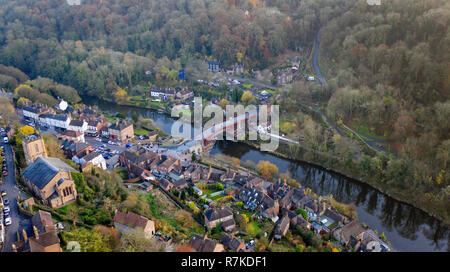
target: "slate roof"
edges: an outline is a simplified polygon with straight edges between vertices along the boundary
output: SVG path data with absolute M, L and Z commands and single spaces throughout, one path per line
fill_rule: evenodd
M 90 161 L 95 158 L 99 156 L 100 156 L 102 155 L 96 152 L 91 152 L 89 153 L 85 156 L 81 159 L 83 159 L 87 162 Z
M 229 208 L 225 207 L 226 208 L 214 209 L 210 209 L 205 211 L 204 214 L 208 221 L 214 221 L 225 217 L 232 216 L 233 214 L 231 210 Z
M 40 210 L 31 218 L 32 224 L 32 225 L 36 227 L 38 231 L 38 233 L 43 233 L 54 229 L 55 222 L 52 218 L 51 214 L 46 211 Z
M 114 130 L 119 130 L 119 131 L 124 129 L 132 125 L 123 120 L 121 120 L 116 123 L 113 124 L 108 128 Z
M 60 171 L 76 172 L 77 171 L 59 159 L 58 158 L 44 157 L 39 157 L 23 171 L 23 176 L 32 183 L 40 189 L 42 189 L 54 178 L 56 174 Z
M 72 126 L 82 127 L 84 123 L 83 121 L 79 120 L 72 120 L 69 125 Z
M 29 244 L 31 253 L 32 252 L 39 252 L 41 251 L 41 247 L 46 247 L 60 243 L 60 241 L 56 232 L 57 231 L 51 231 L 41 234 L 39 234 L 39 238 L 37 239 L 34 237 L 29 238 Z
M 213 252 L 215 248 L 218 243 L 215 241 L 209 238 L 203 239 L 205 238 L 197 234 L 195 234 L 190 241 L 189 245 L 197 252 Z
M 127 226 L 134 229 L 138 227 L 144 229 L 151 220 L 140 215 L 130 212 L 127 213 L 127 214 L 116 211 L 115 214 L 114 218 L 114 222 Z

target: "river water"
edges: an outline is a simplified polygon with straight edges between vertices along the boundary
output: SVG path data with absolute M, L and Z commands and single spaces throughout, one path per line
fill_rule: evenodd
M 437 220 L 418 209 L 411 206 L 395 200 L 371 187 L 363 183 L 340 176 L 307 164 L 282 158 L 262 152 L 255 148 L 242 143 L 223 141 L 217 141 L 211 152 L 211 155 L 221 153 L 239 158 L 243 161 L 249 160 L 257 163 L 261 160 L 266 160 L 277 165 L 280 174 L 287 171 L 305 187 L 310 188 L 319 195 L 327 195 L 332 194 L 335 199 L 344 203 L 353 203 L 357 209 L 359 221 L 366 224 L 379 233 L 383 232 L 393 247 L 399 251 L 450 251 L 450 230 Z M 150 110 L 116 105 L 91 98 L 87 98 L 83 101 L 88 105 L 97 105 L 100 110 L 115 113 L 121 113 L 130 118 L 133 111 L 146 118 L 152 118 L 157 126 L 161 127 L 165 132 L 170 133 L 172 124 L 175 120 L 162 113 Z

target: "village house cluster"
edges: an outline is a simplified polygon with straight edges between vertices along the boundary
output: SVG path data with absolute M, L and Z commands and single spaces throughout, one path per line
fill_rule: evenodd
M 42 104 L 36 104 L 27 102 L 18 107 L 18 114 L 22 116 L 31 124 L 38 124 L 47 129 L 53 129 L 59 133 L 58 137 L 63 140 L 67 140 L 75 142 L 85 142 L 85 135 L 94 137 L 101 136 L 108 139 L 122 143 L 126 143 L 130 141 L 134 138 L 134 129 L 132 124 L 122 120 L 116 122 L 111 124 L 105 119 L 103 115 L 87 107 L 80 109 L 74 109 L 66 106 L 64 111 L 59 110 L 60 106 L 57 106 L 58 110 Z

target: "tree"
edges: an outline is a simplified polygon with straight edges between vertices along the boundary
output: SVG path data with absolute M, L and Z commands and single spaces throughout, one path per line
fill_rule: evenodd
M 249 105 L 248 104 L 255 101 L 256 99 L 252 94 L 250 91 L 245 91 L 242 96 L 241 98 L 241 102 L 245 104 L 245 105 Z
M 116 88 L 117 91 L 114 94 L 114 96 L 116 103 L 120 104 L 124 104 L 128 99 L 128 96 L 126 91 L 122 88 L 118 86 Z
M 63 240 L 67 243 L 71 241 L 75 241 L 79 243 L 81 252 L 112 252 L 112 247 L 111 249 L 108 237 L 100 233 L 94 228 L 93 230 L 89 230 L 85 228 L 79 228 L 68 232 L 63 232 L 62 234 Z
M 33 127 L 27 125 L 19 128 L 19 132 L 21 136 L 27 136 L 33 134 L 34 134 L 35 131 Z
M 26 103 L 31 101 L 29 99 L 24 97 L 20 97 L 17 102 L 17 105 L 20 106 L 24 105 Z
M 259 161 L 259 162 L 256 167 L 260 175 L 264 178 L 268 180 L 270 180 L 274 177 L 278 175 L 278 169 L 276 165 L 271 163 L 268 161 Z
M 192 215 L 192 214 L 185 210 L 179 209 L 175 214 L 176 221 L 180 224 L 185 228 L 190 228 L 194 225 L 194 221 Z
M 132 229 L 123 231 L 118 248 L 122 252 L 156 252 L 165 251 L 163 246 L 157 244 L 156 240 L 147 238 L 143 230 L 138 228 L 133 230 Z

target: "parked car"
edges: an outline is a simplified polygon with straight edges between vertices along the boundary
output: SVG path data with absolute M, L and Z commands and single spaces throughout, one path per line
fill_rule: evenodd
M 7 171 L 3 171 L 3 176 L 7 176 L 8 174 L 8 172 Z
M 10 204 L 9 200 L 8 199 L 4 199 L 4 205 L 7 206 Z
M 9 143 L 8 137 L 4 137 L 4 140 L 3 140 L 5 144 Z
M 102 140 L 101 139 L 97 137 L 96 140 L 96 141 L 101 142 Z
M 3 209 L 6 217 L 6 213 L 9 213 L 10 211 L 10 210 L 9 206 L 5 206 Z
M 3 197 L 7 195 L 6 191 L 2 190 L 1 193 L 1 194 Z
M 5 225 L 8 226 L 12 224 L 12 222 L 11 217 L 6 217 L 5 220 Z

